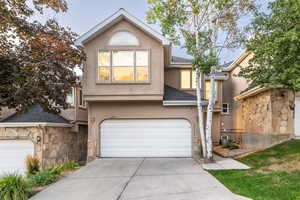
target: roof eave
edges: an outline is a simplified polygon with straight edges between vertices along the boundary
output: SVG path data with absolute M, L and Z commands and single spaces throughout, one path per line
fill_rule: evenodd
M 75 44 L 81 46 L 85 43 L 91 40 L 99 34 L 108 28 L 110 24 L 114 24 L 121 20 L 121 19 L 126 18 L 140 28 L 160 41 L 161 41 L 164 46 L 166 46 L 171 45 L 171 44 L 170 40 L 169 40 L 159 33 L 154 30 L 143 22 L 133 16 L 125 10 L 121 9 L 100 23 L 95 26 L 87 32 L 78 38 L 75 42 Z

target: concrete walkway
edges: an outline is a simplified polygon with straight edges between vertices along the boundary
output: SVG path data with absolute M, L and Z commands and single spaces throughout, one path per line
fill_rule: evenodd
M 198 163 L 191 159 L 185 158 L 112 158 L 110 159 L 98 159 L 65 178 L 50 186 L 48 188 L 34 196 L 31 200 L 93 200 L 97 199 L 102 200 L 240 200 L 245 199 L 232 193 L 201 167 Z
M 239 169 L 249 169 L 251 168 L 242 163 L 230 158 L 223 158 L 219 156 L 215 155 L 214 156 L 215 162 L 213 163 L 208 163 L 202 164 L 202 167 L 207 170 L 222 170 Z

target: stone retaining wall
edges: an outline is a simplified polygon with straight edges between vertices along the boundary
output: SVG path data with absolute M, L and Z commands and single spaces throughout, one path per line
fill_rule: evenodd
M 279 143 L 288 139 L 293 136 L 294 130 L 294 94 L 292 91 L 285 89 L 270 89 L 255 95 L 245 98 L 241 101 L 242 107 L 241 117 L 243 126 L 244 129 L 240 135 L 241 139 L 241 143 L 247 147 L 261 148 L 271 146 L 274 144 Z

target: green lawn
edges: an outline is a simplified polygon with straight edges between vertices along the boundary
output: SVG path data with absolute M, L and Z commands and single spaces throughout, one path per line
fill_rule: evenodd
M 255 200 L 300 200 L 300 140 L 291 140 L 291 141 L 277 145 L 271 148 L 244 157 L 237 160 L 253 168 L 249 170 L 231 170 L 209 171 L 212 174 L 232 191 L 237 194 L 249 197 Z

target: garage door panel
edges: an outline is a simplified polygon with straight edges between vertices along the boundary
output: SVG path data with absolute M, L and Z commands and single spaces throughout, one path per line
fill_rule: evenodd
M 110 120 L 104 121 L 101 125 L 101 142 L 100 149 L 102 157 L 191 157 L 191 126 L 189 122 L 185 120 Z
M 24 173 L 25 171 L 25 159 L 27 155 L 33 155 L 34 151 L 34 146 L 32 142 L 28 140 L 0 140 L 0 177 L 2 173 L 3 174 L 11 172 L 15 172 Z

